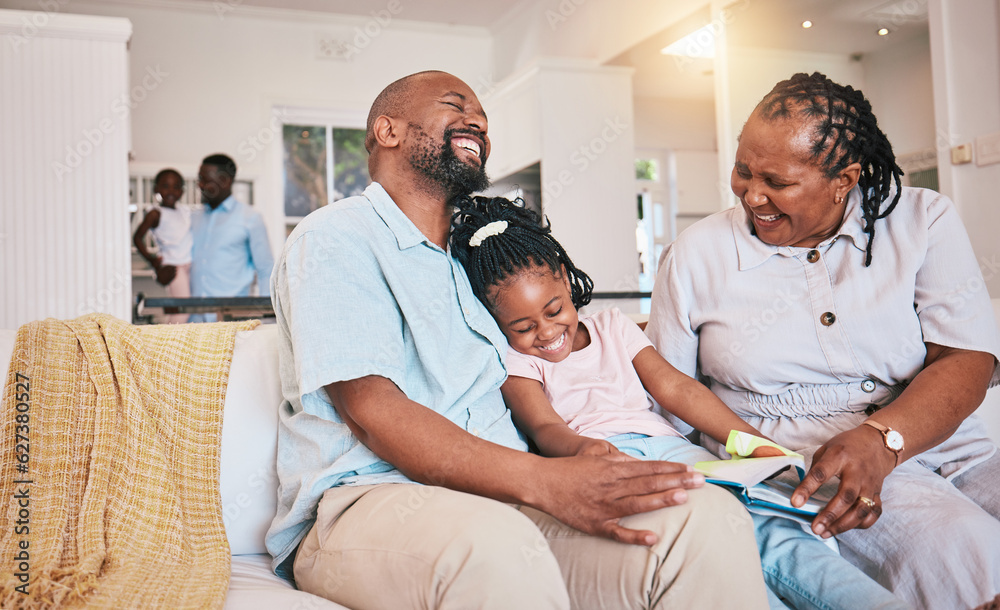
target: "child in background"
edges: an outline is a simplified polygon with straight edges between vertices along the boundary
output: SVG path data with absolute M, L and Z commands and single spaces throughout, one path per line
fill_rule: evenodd
M 190 210 L 184 207 L 177 208 L 176 203 L 184 193 L 184 181 L 180 173 L 173 169 L 164 169 L 157 174 L 154 180 L 154 198 L 159 205 L 149 210 L 133 236 L 133 241 L 138 251 L 155 270 L 157 282 L 166 287 L 167 294 L 171 297 L 181 298 L 190 297 L 190 270 L 192 258 L 192 235 L 190 229 Z M 177 313 L 176 309 L 165 308 L 167 323 L 186 323 L 190 314 Z M 160 256 L 153 256 L 146 247 L 144 238 L 147 231 L 151 231 Z
M 574 266 L 562 246 L 551 236 L 550 228 L 533 212 L 505 198 L 459 198 L 450 240 L 451 252 L 466 269 L 473 291 L 495 318 L 510 346 L 506 362 L 509 376 L 501 390 L 519 428 L 529 436 L 543 455 L 554 457 L 588 454 L 617 459 L 651 459 L 687 463 L 717 459 L 710 452 L 689 442 L 653 409 L 647 391 L 663 408 L 724 445 L 732 429 L 763 436 L 737 416 L 706 387 L 675 369 L 658 354 L 638 326 L 614 308 L 579 319 L 577 309 L 589 303 L 593 285 L 589 277 Z M 795 608 L 904 608 L 909 607 L 791 519 L 751 514 L 772 607 L 786 608 L 778 596 Z M 779 451 L 768 448 L 752 456 L 780 455 Z

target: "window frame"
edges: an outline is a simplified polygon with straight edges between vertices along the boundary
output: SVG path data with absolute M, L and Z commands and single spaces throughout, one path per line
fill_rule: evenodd
M 360 110 L 290 106 L 273 106 L 271 113 L 270 125 L 273 136 L 272 141 L 275 162 L 273 170 L 280 195 L 280 209 L 286 234 L 305 217 L 287 215 L 285 206 L 284 127 L 290 125 L 309 127 L 326 127 L 326 188 L 327 200 L 325 206 L 333 202 L 334 190 L 334 146 L 333 129 L 366 129 L 367 112 Z

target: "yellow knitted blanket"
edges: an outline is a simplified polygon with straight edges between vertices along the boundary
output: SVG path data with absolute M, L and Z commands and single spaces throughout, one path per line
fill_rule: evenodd
M 230 554 L 223 527 L 218 484 L 223 405 L 236 331 L 254 328 L 258 322 L 168 326 L 132 326 L 107 315 L 97 314 L 66 321 L 50 319 L 20 327 L 4 390 L 0 429 L 0 608 L 104 607 L 111 608 L 207 608 L 223 606 L 228 586 Z

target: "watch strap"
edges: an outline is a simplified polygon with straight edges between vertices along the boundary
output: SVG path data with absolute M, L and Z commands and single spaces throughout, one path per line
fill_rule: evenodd
M 886 448 L 894 454 L 895 458 L 895 465 L 898 466 L 899 462 L 901 449 L 895 449 L 889 445 L 888 434 L 894 431 L 893 429 L 878 422 L 869 419 L 862 422 L 862 423 L 871 427 L 879 431 L 883 438 L 883 443 Z

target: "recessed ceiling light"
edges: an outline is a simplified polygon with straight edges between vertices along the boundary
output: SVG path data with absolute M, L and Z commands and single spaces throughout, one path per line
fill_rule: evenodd
M 884 36 L 890 33 L 889 29 L 883 27 L 878 30 L 877 33 L 880 36 Z
M 806 29 L 811 28 L 813 24 L 811 21 L 807 20 L 802 22 L 801 26 Z

